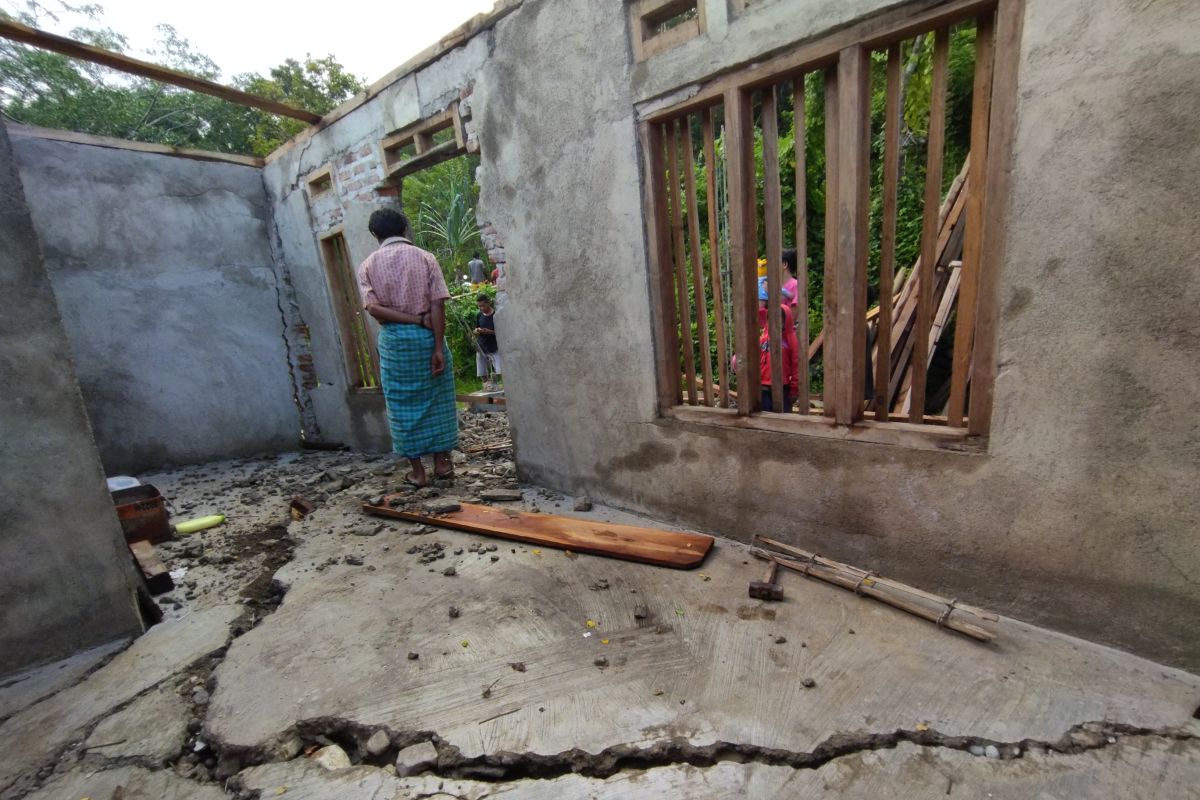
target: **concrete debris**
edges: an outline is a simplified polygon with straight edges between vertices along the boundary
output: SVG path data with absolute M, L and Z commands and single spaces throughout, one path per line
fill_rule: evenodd
M 599 578 L 589 583 L 589 589 L 596 591 L 607 590 L 611 587 L 607 578 Z
M 524 498 L 520 490 L 500 489 L 489 489 L 480 492 L 481 499 L 491 502 L 519 502 Z
M 458 618 L 460 615 L 460 609 L 456 606 L 449 606 L 449 611 L 448 613 L 450 618 Z
M 423 742 L 404 748 L 398 753 L 395 766 L 397 776 L 402 777 L 414 776 L 436 767 L 438 762 L 438 752 L 435 746 L 430 742 Z
M 815 680 L 810 677 L 806 677 L 802 679 L 801 684 L 804 688 L 815 688 L 817 684 L 816 684 Z
M 415 652 L 410 652 L 406 655 L 408 660 L 414 660 L 414 661 L 419 659 L 419 653 Z
M 337 745 L 328 745 L 314 752 L 311 757 L 314 761 L 329 770 L 349 769 L 352 765 L 349 757 L 345 751 Z
M 443 571 L 442 575 L 449 577 L 455 576 L 457 573 L 455 566 L 447 566 Z
M 573 510 L 577 512 L 590 512 L 593 508 L 593 504 L 590 498 L 583 496 L 576 499 L 573 506 Z
M 387 751 L 391 744 L 390 736 L 385 730 L 379 729 L 369 738 L 366 744 L 366 750 L 370 755 L 378 757 Z
M 425 513 L 436 516 L 453 513 L 461 510 L 461 504 L 457 499 L 451 498 L 440 498 L 424 504 Z

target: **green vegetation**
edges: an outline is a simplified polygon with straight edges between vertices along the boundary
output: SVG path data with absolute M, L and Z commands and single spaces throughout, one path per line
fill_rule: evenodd
M 192 92 L 6 40 L 0 40 L 0 113 L 15 122 L 154 143 L 243 154 L 265 155 L 306 127 L 306 123 L 233 104 L 211 96 Z M 323 115 L 362 89 L 363 81 L 348 72 L 331 56 L 317 59 L 307 55 L 303 60 L 289 59 L 269 71 L 268 77 L 253 72 L 233 76 L 231 86 Z M 209 57 L 198 52 L 169 25 L 159 25 L 156 47 L 147 54 L 156 63 L 212 81 L 219 81 L 222 72 Z M 101 25 L 102 7 L 98 5 L 72 7 L 59 3 L 60 11 L 84 15 L 95 27 L 79 27 L 69 32 L 72 39 L 119 52 L 128 51 L 127 37 Z M 56 12 L 33 0 L 28 0 L 25 10 L 13 16 L 0 11 L 0 17 L 36 27 L 58 19 Z
M 452 159 L 404 178 L 402 192 L 403 207 L 413 224 L 415 244 L 435 254 L 453 294 L 461 291 L 467 263 L 475 252 L 484 251 L 475 213 L 479 190 L 474 178 L 480 161 L 476 154 Z

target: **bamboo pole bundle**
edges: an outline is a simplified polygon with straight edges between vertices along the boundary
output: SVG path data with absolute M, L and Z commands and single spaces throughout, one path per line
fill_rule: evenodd
M 825 558 L 793 546 L 757 535 L 754 541 L 771 549 L 753 551 L 756 557 L 766 560 L 772 560 L 784 567 L 872 598 L 980 641 L 987 642 L 996 639 L 996 634 L 961 618 L 961 614 L 968 614 L 981 620 L 996 621 L 1000 618 L 993 613 L 948 599 L 840 562 Z M 800 557 L 800 561 L 784 557 L 774 550 Z

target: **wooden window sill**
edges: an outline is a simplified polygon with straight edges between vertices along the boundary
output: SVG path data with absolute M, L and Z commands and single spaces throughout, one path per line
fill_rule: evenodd
M 664 414 L 666 418 L 688 423 L 712 425 L 787 435 L 809 436 L 820 438 L 904 447 L 912 449 L 944 451 L 968 454 L 985 454 L 987 450 L 987 437 L 971 436 L 966 429 L 896 422 L 881 423 L 870 420 L 863 420 L 850 426 L 837 424 L 831 417 L 763 412 L 749 416 L 739 416 L 736 410 L 682 405 L 667 409 Z

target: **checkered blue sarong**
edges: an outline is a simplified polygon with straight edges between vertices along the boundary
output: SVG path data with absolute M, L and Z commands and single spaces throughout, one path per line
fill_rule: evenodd
M 394 452 L 408 458 L 415 458 L 433 453 L 448 452 L 456 447 L 458 435 L 455 387 L 450 350 L 443 345 L 445 369 L 440 376 L 433 376 L 430 365 L 434 340 L 432 332 L 420 326 L 405 324 L 386 324 L 381 326 L 378 342 L 382 382 Z

